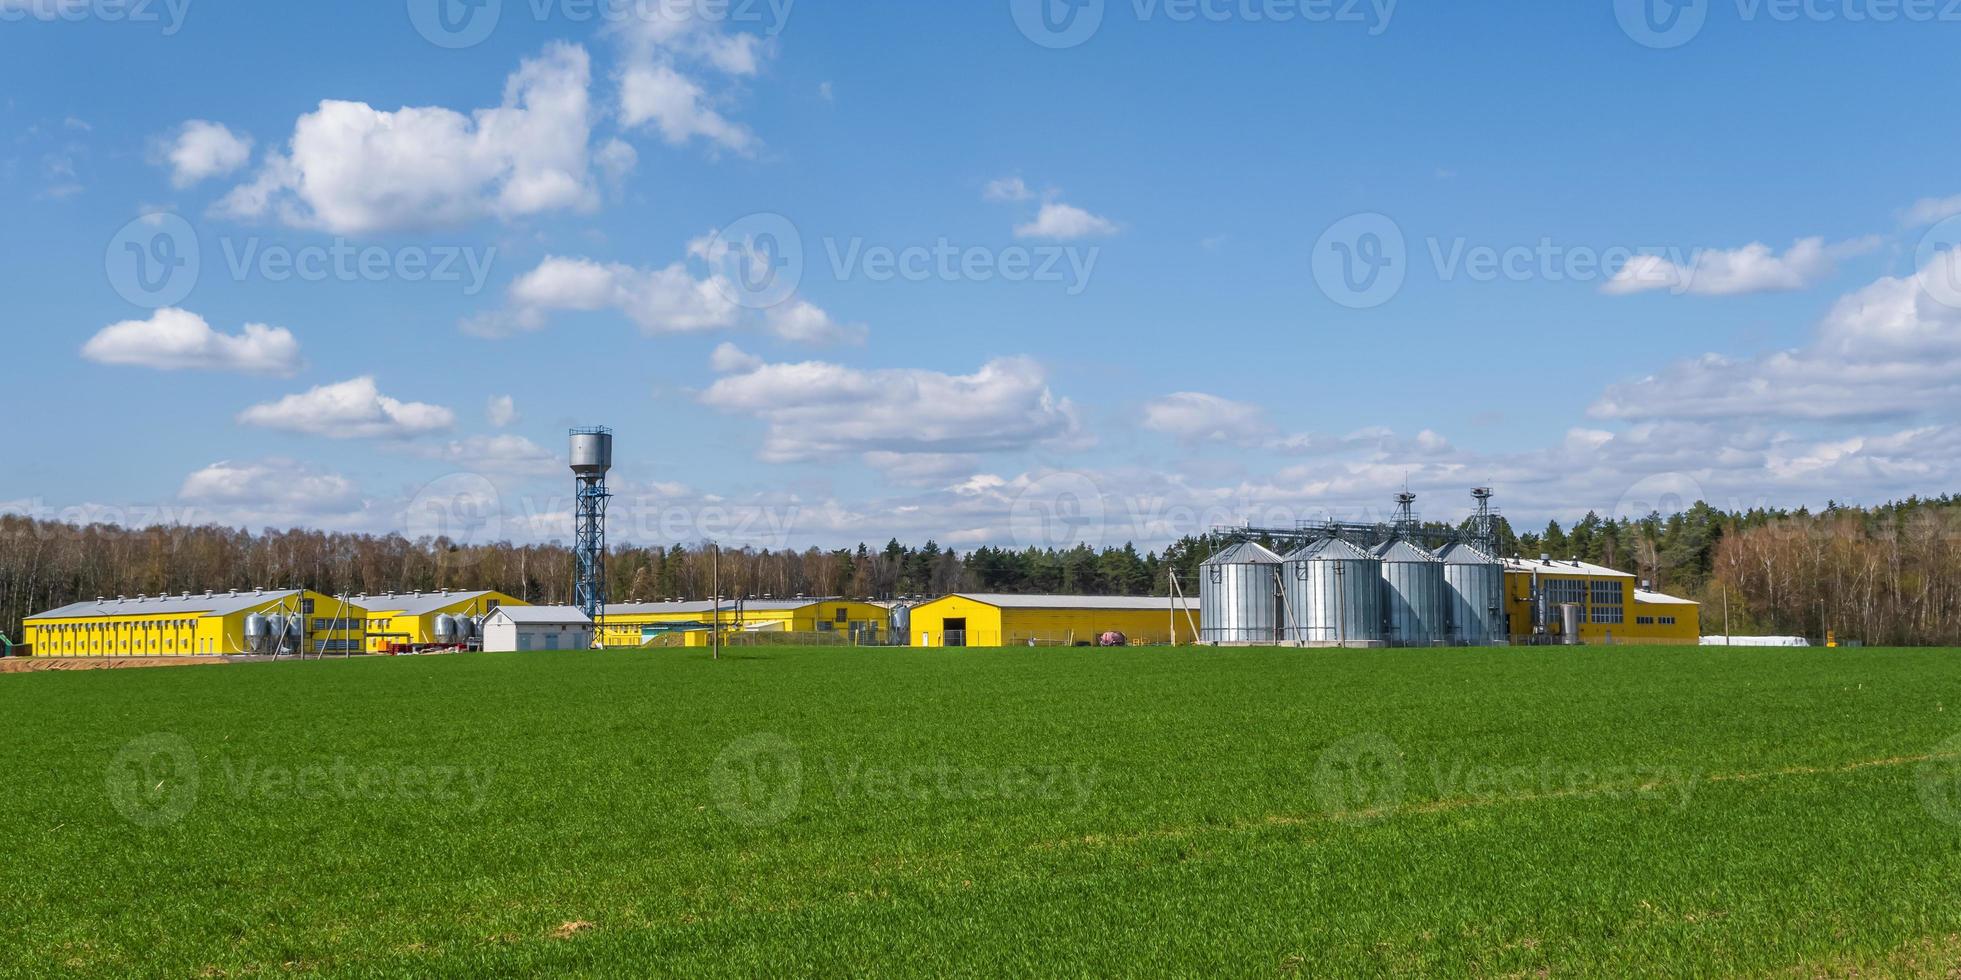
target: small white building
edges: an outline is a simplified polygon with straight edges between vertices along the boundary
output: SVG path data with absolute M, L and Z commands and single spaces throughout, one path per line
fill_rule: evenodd
M 521 607 L 501 606 L 489 615 L 482 627 L 484 652 L 519 652 L 592 649 L 594 643 L 594 623 L 581 610 L 571 607 L 526 606 Z

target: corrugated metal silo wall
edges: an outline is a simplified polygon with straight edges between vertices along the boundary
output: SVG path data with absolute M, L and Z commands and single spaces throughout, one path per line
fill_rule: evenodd
M 1381 563 L 1373 560 L 1322 559 L 1289 562 L 1284 569 L 1290 618 L 1286 639 L 1300 643 L 1380 642 L 1383 638 L 1382 596 L 1384 585 Z
M 1467 645 L 1489 645 L 1507 642 L 1509 633 L 1504 601 L 1504 566 L 1493 563 L 1454 563 L 1445 565 L 1445 578 L 1448 589 L 1450 642 Z
M 1382 566 L 1384 619 L 1387 629 L 1385 639 L 1391 644 L 1403 646 L 1432 646 L 1444 640 L 1447 608 L 1443 563 L 1431 561 L 1385 561 Z
M 1279 636 L 1278 564 L 1223 564 L 1209 566 L 1201 570 L 1201 638 L 1205 643 L 1272 643 Z

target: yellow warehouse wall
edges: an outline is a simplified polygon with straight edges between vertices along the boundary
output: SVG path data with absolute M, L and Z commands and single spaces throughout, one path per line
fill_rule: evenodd
M 1633 578 L 1588 575 L 1577 570 L 1570 574 L 1539 574 L 1540 585 L 1553 580 L 1581 581 L 1588 583 L 1581 619 L 1580 639 L 1583 644 L 1695 643 L 1700 639 L 1699 606 L 1694 604 L 1642 604 L 1635 599 L 1636 583 Z M 1510 632 L 1515 643 L 1526 643 L 1533 637 L 1532 573 L 1508 571 L 1506 577 L 1506 601 Z M 1591 582 L 1614 582 L 1619 588 L 1625 620 L 1620 623 L 1594 623 Z M 1557 638 L 1561 632 L 1561 617 L 1556 606 L 1548 613 L 1549 633 Z M 1640 622 L 1641 617 L 1674 617 L 1674 625 Z
M 465 615 L 481 618 L 500 606 L 524 607 L 530 604 L 502 593 L 492 592 L 448 605 L 421 615 L 403 615 L 400 610 L 374 609 L 367 613 L 367 650 L 378 654 L 385 643 L 427 645 L 437 643 L 436 628 L 438 618 L 443 615 Z
M 31 618 L 24 623 L 25 640 L 33 656 L 55 658 L 90 657 L 161 657 L 235 655 L 246 653 L 244 646 L 245 619 L 255 613 L 300 614 L 303 599 L 313 603 L 306 636 L 308 653 L 314 653 L 323 634 L 315 625 L 325 625 L 324 638 L 336 644 L 351 643 L 358 652 L 364 638 L 362 627 L 365 611 L 319 593 L 309 592 L 290 597 L 269 597 L 263 605 L 224 617 L 192 612 L 99 617 Z M 345 621 L 352 629 L 332 629 L 339 621 Z
M 853 631 L 874 632 L 881 641 L 889 630 L 889 611 L 882 606 L 854 601 L 826 601 L 790 610 L 758 610 L 745 608 L 739 615 L 733 604 L 724 608 L 720 615 L 725 631 L 732 632 L 780 623 L 782 631 L 792 633 L 839 633 L 848 636 Z M 605 619 L 601 642 L 604 647 L 640 647 L 643 627 L 667 624 L 703 622 L 713 617 L 713 613 L 655 613 L 610 614 Z
M 1161 644 L 1173 641 L 1173 626 L 1169 609 L 1143 610 L 998 608 L 977 600 L 953 596 L 919 606 L 912 611 L 911 633 L 916 647 L 944 647 L 948 620 L 966 619 L 966 644 L 971 647 L 997 647 L 1027 645 L 1031 640 L 1040 645 L 1094 643 L 1103 632 L 1123 632 L 1133 644 Z M 1192 625 L 1200 622 L 1195 608 L 1188 619 L 1183 609 L 1176 614 L 1176 643 L 1196 643 Z

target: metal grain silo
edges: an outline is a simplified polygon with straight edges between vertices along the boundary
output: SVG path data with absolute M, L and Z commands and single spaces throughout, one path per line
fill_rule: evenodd
M 1278 590 L 1281 558 L 1256 542 L 1240 542 L 1218 553 L 1204 563 L 1201 570 L 1201 641 L 1208 644 L 1269 644 L 1279 641 L 1281 620 Z
M 244 623 L 245 652 L 253 654 L 264 654 L 270 651 L 272 629 L 267 616 L 257 613 L 246 616 Z
M 1443 562 L 1434 554 L 1406 540 L 1397 539 L 1379 547 L 1374 554 L 1382 561 L 1383 601 L 1387 643 L 1398 646 L 1433 646 L 1444 640 L 1447 609 Z
M 1316 542 L 1286 557 L 1282 572 L 1285 594 L 1286 640 L 1308 646 L 1380 646 L 1383 641 L 1382 593 L 1384 586 L 1381 561 L 1363 549 L 1344 540 L 1330 538 Z
M 1448 640 L 1453 644 L 1477 646 L 1506 644 L 1510 638 L 1505 603 L 1505 572 L 1502 564 L 1479 548 L 1467 543 L 1457 543 L 1442 552 L 1448 609 Z

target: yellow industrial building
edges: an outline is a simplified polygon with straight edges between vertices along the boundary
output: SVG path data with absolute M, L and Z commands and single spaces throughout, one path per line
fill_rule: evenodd
M 826 638 L 837 636 L 865 646 L 890 642 L 890 610 L 874 603 L 834 599 L 724 600 L 719 605 L 708 601 L 607 605 L 599 643 L 606 648 L 639 647 L 664 641 L 687 646 L 704 646 L 718 623 L 722 632 L 781 633 Z
M 364 650 L 366 610 L 354 603 L 306 590 L 287 590 L 122 597 L 77 603 L 25 618 L 24 641 L 38 657 L 178 657 L 259 654 L 247 641 L 248 621 L 253 616 L 287 618 L 276 630 L 287 639 L 287 653 L 346 655 Z
M 1581 561 L 1528 560 L 1515 558 L 1506 561 L 1506 610 L 1514 643 L 1528 643 L 1545 636 L 1564 640 L 1561 606 L 1571 604 L 1579 607 L 1579 637 L 1582 644 L 1696 644 L 1700 638 L 1700 604 L 1640 588 L 1635 575 Z M 1534 601 L 1535 589 L 1543 590 L 1546 609 L 1543 635 Z
M 381 653 L 396 647 L 428 646 L 452 642 L 453 637 L 440 636 L 441 617 L 464 617 L 477 624 L 501 606 L 524 606 L 529 604 L 503 593 L 494 591 L 469 591 L 371 595 L 354 597 L 349 602 L 365 610 L 366 652 Z
M 912 644 L 921 647 L 951 647 L 1060 646 L 1094 645 L 1104 632 L 1120 632 L 1133 644 L 1193 643 L 1198 641 L 1199 615 L 1197 600 L 1181 601 L 1174 610 L 1173 600 L 1160 597 L 1049 596 L 981 594 L 956 594 L 917 606 L 910 612 Z

